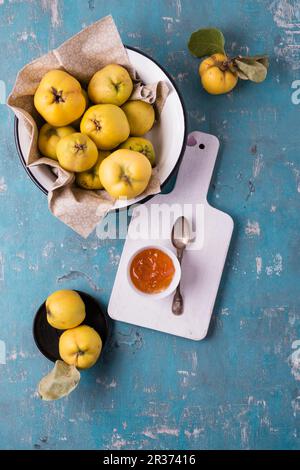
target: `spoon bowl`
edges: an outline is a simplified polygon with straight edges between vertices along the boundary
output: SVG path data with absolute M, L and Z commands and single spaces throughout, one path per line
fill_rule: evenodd
M 185 249 L 188 244 L 190 243 L 191 239 L 190 225 L 187 219 L 183 216 L 180 216 L 175 222 L 172 229 L 171 238 L 173 246 L 178 250 L 180 250 Z
M 191 234 L 190 225 L 187 219 L 183 216 L 180 216 L 175 222 L 172 229 L 171 235 L 172 245 L 176 248 L 177 252 L 177 256 L 180 266 L 182 261 L 184 251 L 187 246 L 191 240 Z M 183 312 L 184 304 L 183 299 L 180 288 L 180 281 L 174 295 L 173 299 L 172 308 L 172 312 L 176 315 L 181 315 Z

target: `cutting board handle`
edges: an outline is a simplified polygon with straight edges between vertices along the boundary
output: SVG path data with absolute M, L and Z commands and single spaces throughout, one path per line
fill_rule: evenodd
M 188 135 L 187 146 L 194 151 L 185 153 L 178 174 L 175 187 L 172 192 L 172 196 L 176 196 L 177 193 L 182 195 L 182 189 L 185 188 L 185 202 L 192 201 L 197 201 L 201 202 L 206 200 L 209 187 L 219 148 L 219 141 L 215 136 L 197 131 L 194 131 Z

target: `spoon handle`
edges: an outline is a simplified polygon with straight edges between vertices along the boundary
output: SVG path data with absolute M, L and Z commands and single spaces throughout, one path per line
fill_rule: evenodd
M 180 290 L 180 284 L 178 284 L 173 299 L 172 306 L 172 310 L 173 314 L 177 315 L 181 315 L 183 312 L 183 299 Z
M 172 312 L 176 315 L 181 315 L 183 312 L 183 306 L 184 308 L 183 302 L 183 298 L 181 294 L 180 286 L 180 282 L 179 282 L 174 295 L 172 305 Z M 183 254 L 183 249 L 179 250 L 177 250 L 177 255 L 180 265 L 181 265 Z

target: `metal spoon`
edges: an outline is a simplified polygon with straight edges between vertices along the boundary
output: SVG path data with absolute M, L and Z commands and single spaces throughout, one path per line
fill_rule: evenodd
M 173 246 L 177 249 L 177 257 L 181 266 L 184 251 L 186 247 L 190 241 L 191 237 L 190 226 L 188 220 L 184 216 L 180 216 L 175 222 L 172 229 L 171 238 Z M 180 289 L 180 283 L 179 283 L 175 292 L 173 299 L 172 308 L 172 312 L 176 315 L 182 315 L 184 306 L 183 301 Z

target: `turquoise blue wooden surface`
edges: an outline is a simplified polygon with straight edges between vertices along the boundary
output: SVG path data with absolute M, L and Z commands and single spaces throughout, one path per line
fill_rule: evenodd
M 235 232 L 207 340 L 197 343 L 118 323 L 113 326 L 112 338 L 100 364 L 83 375 L 79 388 L 69 398 L 53 403 L 42 403 L 36 396 L 36 384 L 51 364 L 39 354 L 32 340 L 31 327 L 34 312 L 49 292 L 62 287 L 86 290 L 107 306 L 122 247 L 122 241 L 100 241 L 94 234 L 85 241 L 49 214 L 46 197 L 29 181 L 18 160 L 13 135 L 13 115 L 4 105 L 0 107 L 0 235 L 0 339 L 6 343 L 6 365 L 0 363 L 0 449 L 124 449 L 137 448 L 160 449 L 299 449 L 300 376 L 296 361 L 289 360 L 293 342 L 300 338 L 299 259 L 300 158 L 299 117 L 300 105 L 291 103 L 292 82 L 300 78 L 300 2 L 289 0 L 230 0 L 100 1 L 58 0 L 28 1 L 0 0 L 0 42 L 1 58 L 0 77 L 11 90 L 17 71 L 26 63 L 56 46 L 85 26 L 112 12 L 124 42 L 148 53 L 168 69 L 182 92 L 188 112 L 189 130 L 197 129 L 217 135 L 222 143 L 209 201 L 234 216 Z M 199 86 L 197 74 L 198 61 L 190 56 L 186 44 L 191 31 L 209 25 L 220 27 L 225 33 L 229 54 L 269 53 L 271 58 L 270 74 L 264 84 L 240 83 L 231 95 L 217 97 L 208 96 Z

